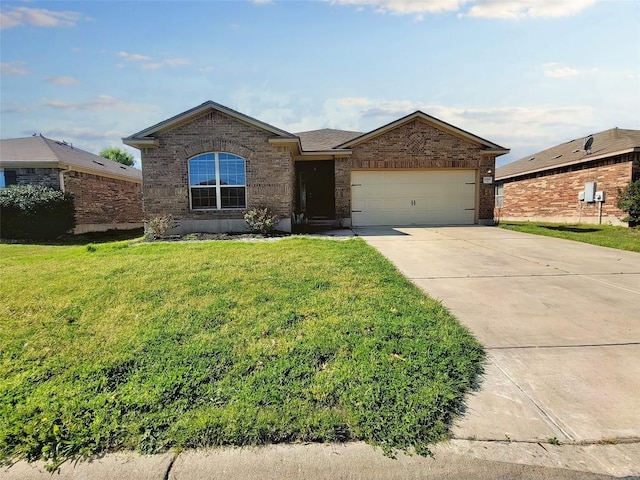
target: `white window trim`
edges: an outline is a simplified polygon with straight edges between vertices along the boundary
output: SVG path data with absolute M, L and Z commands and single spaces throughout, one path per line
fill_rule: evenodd
M 221 152 L 204 152 L 189 158 L 187 161 L 188 172 L 187 176 L 189 197 L 189 205 L 191 211 L 235 211 L 247 209 L 246 164 L 246 160 L 245 158 L 230 152 L 219 151 Z M 239 185 L 220 185 L 219 154 L 224 154 L 226 153 L 241 158 L 244 163 L 244 172 L 245 184 Z M 191 175 L 190 166 L 191 160 L 202 155 L 206 155 L 209 154 L 214 154 L 214 164 L 216 185 L 204 185 L 200 186 L 196 185 L 191 185 Z M 193 208 L 192 192 L 192 188 L 215 188 L 216 192 L 216 208 Z M 231 188 L 235 187 L 240 188 L 244 188 L 244 194 L 245 206 L 241 207 L 222 207 L 222 199 L 221 190 L 228 187 Z

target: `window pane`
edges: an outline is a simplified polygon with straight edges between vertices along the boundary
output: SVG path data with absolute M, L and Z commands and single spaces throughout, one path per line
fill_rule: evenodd
M 221 185 L 245 185 L 245 162 L 243 158 L 230 154 L 220 153 L 219 157 L 220 179 Z
M 191 186 L 198 185 L 216 185 L 215 176 L 215 162 L 213 154 L 204 154 L 195 157 L 189 160 L 189 182 Z
M 192 209 L 205 209 L 216 208 L 217 205 L 216 200 L 216 187 L 212 188 L 191 188 Z
M 221 187 L 221 198 L 222 208 L 246 208 L 245 187 Z

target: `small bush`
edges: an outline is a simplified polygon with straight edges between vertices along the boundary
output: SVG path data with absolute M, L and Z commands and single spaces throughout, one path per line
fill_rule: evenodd
M 263 234 L 267 234 L 273 232 L 279 221 L 279 217 L 272 212 L 268 207 L 258 207 L 247 210 L 244 216 L 244 220 L 248 225 L 252 232 Z
M 631 183 L 623 189 L 618 189 L 618 196 L 617 207 L 629 215 L 621 220 L 631 223 L 630 227 L 640 223 L 640 179 Z
M 151 218 L 145 222 L 145 231 L 144 236 L 146 240 L 157 240 L 166 236 L 167 231 L 178 226 L 180 224 L 169 214 L 157 216 Z
M 22 239 L 54 239 L 73 229 L 75 225 L 75 219 L 73 199 L 70 194 L 48 187 L 33 185 L 13 185 L 7 188 L 0 189 L 0 234 L 1 238 Z

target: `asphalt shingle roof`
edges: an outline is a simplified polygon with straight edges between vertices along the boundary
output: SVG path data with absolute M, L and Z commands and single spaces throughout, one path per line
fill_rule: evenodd
M 604 157 L 619 152 L 634 149 L 640 149 L 640 130 L 632 130 L 613 128 L 593 135 L 593 143 L 589 154 L 583 149 L 585 140 L 588 136 L 566 142 L 507 164 L 496 169 L 496 180 L 549 169 L 568 164 L 587 162 L 593 159 Z
M 316 151 L 329 150 L 364 134 L 361 132 L 349 131 L 333 129 L 319 129 L 321 130 L 316 130 L 297 133 L 294 135 L 299 136 L 303 151 Z
M 55 164 L 59 167 L 65 167 L 78 168 L 99 175 L 113 176 L 138 182 L 142 182 L 142 174 L 140 170 L 119 163 L 99 156 L 70 145 L 41 136 L 0 140 L 0 163 L 24 163 L 24 168 L 30 168 L 30 164 L 44 163 L 49 164 Z

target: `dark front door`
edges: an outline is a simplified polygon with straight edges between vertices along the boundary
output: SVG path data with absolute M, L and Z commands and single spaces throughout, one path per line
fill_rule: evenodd
M 334 160 L 328 160 L 326 161 L 312 161 L 296 162 L 297 172 L 299 199 L 298 207 L 300 211 L 305 214 L 306 219 L 334 219 L 335 215 L 335 181 Z

